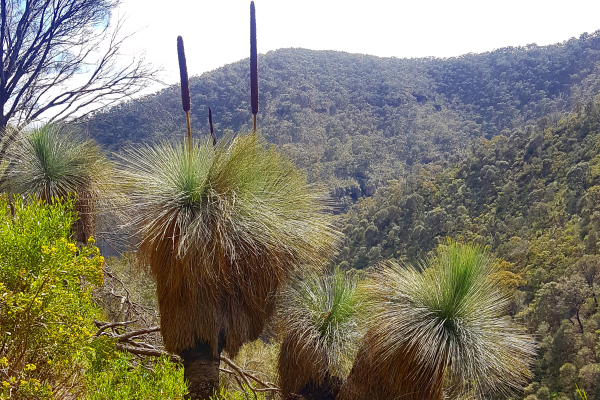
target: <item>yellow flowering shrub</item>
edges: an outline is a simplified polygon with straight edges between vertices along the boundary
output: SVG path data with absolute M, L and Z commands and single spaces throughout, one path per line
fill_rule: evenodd
M 75 217 L 70 202 L 49 205 L 36 201 L 15 200 L 11 208 L 6 198 L 2 197 L 0 201 L 0 399 L 27 399 L 78 398 L 85 389 L 82 376 L 95 330 L 93 320 L 100 312 L 92 297 L 92 289 L 102 283 L 102 271 L 104 260 L 97 247 L 90 245 L 79 248 L 71 238 L 71 227 Z

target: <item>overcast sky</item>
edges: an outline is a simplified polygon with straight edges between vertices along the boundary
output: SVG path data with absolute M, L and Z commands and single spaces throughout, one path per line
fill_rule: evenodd
M 566 1 L 544 0 L 409 0 L 256 0 L 258 47 L 260 53 L 281 48 L 294 47 L 335 50 L 384 56 L 411 57 L 433 56 L 446 57 L 472 52 L 481 52 L 507 46 L 515 46 L 536 43 L 541 45 L 559 42 L 586 32 L 590 33 L 600 29 L 600 0 L 572 0 Z M 249 0 L 123 0 L 115 15 L 126 18 L 126 30 L 137 33 L 129 41 L 128 52 L 132 54 L 144 54 L 150 62 L 163 70 L 161 77 L 167 83 L 177 83 L 176 35 L 182 35 L 185 43 L 190 75 L 197 75 L 249 56 Z

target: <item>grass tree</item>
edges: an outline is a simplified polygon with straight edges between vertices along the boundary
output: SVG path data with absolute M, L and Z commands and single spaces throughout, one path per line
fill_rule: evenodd
M 352 370 L 339 395 L 341 400 L 385 400 L 389 399 L 420 400 L 425 399 L 436 400 L 444 398 L 445 383 L 456 383 L 451 391 L 483 393 L 498 392 L 505 394 L 521 388 L 530 376 L 529 366 L 535 352 L 534 341 L 522 329 L 512 324 L 506 315 L 508 299 L 494 279 L 495 262 L 479 248 L 455 243 L 449 243 L 440 247 L 434 257 L 419 267 L 403 266 L 390 261 L 374 271 L 365 286 L 373 301 L 373 310 L 368 322 L 369 328 L 363 340 Z
M 98 202 L 109 189 L 108 185 L 112 171 L 112 165 L 95 142 L 76 133 L 63 126 L 49 124 L 27 131 L 18 133 L 16 142 L 8 149 L 3 172 L 2 189 L 10 193 L 35 196 L 47 202 L 73 195 L 77 196 L 76 207 L 79 217 L 73 226 L 77 241 L 84 242 L 95 232 L 95 219 Z
M 207 399 L 218 387 L 219 355 L 223 351 L 235 356 L 242 344 L 258 338 L 274 310 L 277 293 L 290 276 L 304 265 L 321 265 L 333 251 L 338 235 L 331 225 L 332 216 L 324 211 L 323 192 L 307 183 L 305 175 L 255 134 L 223 138 L 215 147 L 211 141 L 191 146 L 166 143 L 129 150 L 124 154 L 122 177 L 127 186 L 133 207 L 130 214 L 140 240 L 139 253 L 149 266 L 156 280 L 163 338 L 167 349 L 182 356 L 191 398 Z
M 343 381 L 349 372 L 360 337 L 357 321 L 361 306 L 361 301 L 357 292 L 356 279 L 341 271 L 337 271 L 330 275 L 324 275 L 317 270 L 295 279 L 281 294 L 277 326 L 282 342 L 278 363 L 280 385 L 285 398 L 294 398 L 294 395 L 302 395 L 306 400 L 335 399 Z

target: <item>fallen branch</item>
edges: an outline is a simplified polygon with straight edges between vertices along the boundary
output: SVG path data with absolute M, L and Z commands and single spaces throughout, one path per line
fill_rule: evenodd
M 117 343 L 116 348 L 120 350 L 129 352 L 136 355 L 155 357 L 165 356 L 171 359 L 172 362 L 178 363 L 182 362 L 181 358 L 171 353 L 169 353 L 163 350 L 143 348 L 141 347 L 133 346 L 121 343 Z
M 99 329 L 95 336 L 96 337 L 103 335 L 113 338 L 117 341 L 116 348 L 139 356 L 159 357 L 166 356 L 173 362 L 180 364 L 182 363 L 182 359 L 178 356 L 144 342 L 136 341 L 134 339 L 144 335 L 161 331 L 160 327 L 156 326 L 139 329 L 123 333 L 117 333 L 114 328 L 119 327 L 125 327 L 137 321 L 112 322 L 108 323 L 99 321 L 94 322 Z M 265 382 L 253 374 L 245 370 L 230 359 L 224 355 L 219 358 L 223 363 L 227 365 L 230 369 L 220 367 L 219 371 L 232 375 L 242 390 L 251 390 L 255 398 L 258 392 L 281 392 L 280 388 L 270 382 Z M 258 385 L 262 387 L 253 386 Z
M 107 323 L 96 320 L 94 322 L 99 329 L 97 333 L 96 332 L 95 337 L 98 337 L 103 334 L 103 333 L 106 329 L 118 327 L 124 327 L 137 321 L 134 320 L 121 322 L 115 322 Z
M 155 327 L 146 328 L 137 330 L 114 336 L 114 338 L 118 339 L 119 342 L 123 342 L 128 341 L 136 337 L 151 333 L 157 332 L 161 330 L 159 326 L 155 326 Z
M 231 360 L 225 356 L 221 356 L 221 360 L 228 365 L 234 370 L 245 377 L 249 378 L 256 382 L 265 388 L 259 389 L 254 389 L 257 391 L 276 391 L 280 392 L 281 391 L 278 387 L 273 384 L 269 382 L 265 382 L 259 379 L 259 378 L 238 366 Z M 250 382 L 246 383 L 250 386 Z

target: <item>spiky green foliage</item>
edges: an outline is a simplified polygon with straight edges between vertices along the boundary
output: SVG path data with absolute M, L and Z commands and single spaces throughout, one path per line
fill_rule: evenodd
M 366 289 L 374 300 L 375 308 L 369 322 L 369 330 L 365 338 L 349 379 L 343 390 L 343 399 L 359 399 L 363 398 L 376 399 L 400 398 L 407 399 L 442 399 L 444 381 L 459 382 L 467 389 L 476 388 L 479 393 L 499 392 L 505 394 L 520 389 L 530 375 L 529 366 L 536 351 L 532 338 L 505 316 L 508 300 L 492 277 L 496 270 L 494 260 L 478 247 L 449 242 L 439 248 L 436 254 L 419 268 L 389 262 L 374 271 Z
M 576 386 L 576 391 L 579 397 L 583 400 L 588 400 L 588 396 L 586 391 L 582 389 L 577 385 Z
M 283 291 L 280 297 L 280 308 L 278 322 L 278 329 L 282 342 L 278 365 L 280 386 L 285 394 L 293 393 L 304 394 L 309 391 L 337 390 L 334 386 L 338 385 L 348 374 L 360 337 L 358 325 L 358 318 L 362 303 L 357 291 L 357 278 L 339 270 L 330 275 L 323 275 L 317 271 L 299 277 Z
M 107 190 L 112 168 L 111 164 L 94 141 L 83 137 L 64 127 L 57 125 L 45 125 L 30 131 L 21 132 L 16 142 L 7 153 L 8 163 L 1 189 L 14 193 L 35 196 L 48 202 L 52 202 L 54 198 L 64 198 L 72 194 L 77 196 L 76 210 L 78 211 L 80 219 L 74 226 L 79 240 L 84 242 L 94 231 L 94 215 L 97 210 L 97 202 Z
M 322 265 L 325 259 L 332 254 L 338 233 L 331 227 L 332 216 L 324 212 L 323 193 L 307 183 L 305 176 L 286 159 L 255 135 L 243 135 L 235 138 L 224 139 L 214 147 L 208 142 L 193 146 L 190 153 L 181 145 L 165 143 L 128 150 L 123 157 L 124 166 L 121 178 L 128 186 L 134 209 L 130 214 L 140 239 L 140 253 L 149 265 L 156 279 L 163 337 L 169 351 L 180 352 L 203 340 L 216 352 L 221 344 L 229 354 L 235 354 L 243 343 L 258 337 L 274 307 L 275 295 L 291 273 L 303 265 Z

